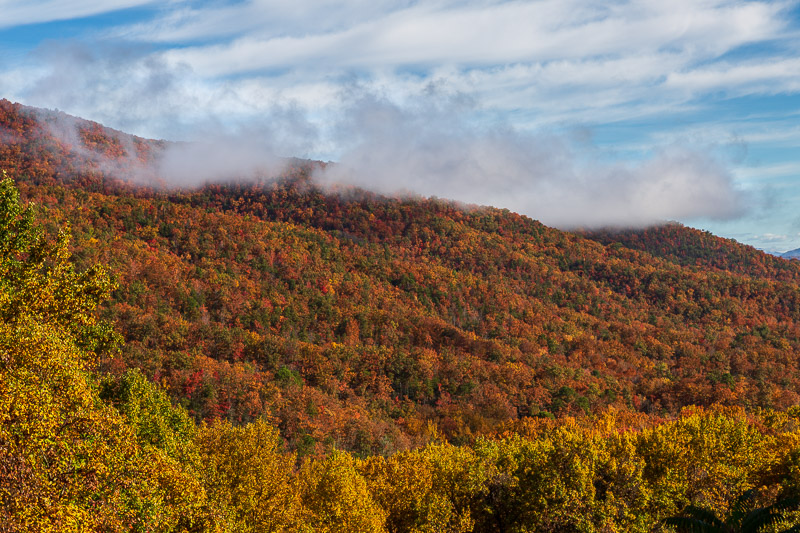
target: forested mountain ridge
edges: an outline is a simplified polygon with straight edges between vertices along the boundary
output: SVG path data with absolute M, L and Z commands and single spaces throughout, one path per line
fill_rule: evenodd
M 796 266 L 776 256 L 762 252 L 750 246 L 745 246 L 733 240 L 717 237 L 709 232 L 686 227 L 676 223 L 672 223 L 641 230 L 595 230 L 578 232 L 586 237 L 606 245 L 617 243 L 628 248 L 645 251 L 652 255 L 683 266 L 694 267 L 705 272 L 722 271 L 781 281 L 796 282 Z
M 78 119 L 0 101 L 0 164 L 15 180 L 0 180 L 0 532 L 53 531 L 553 532 L 668 532 L 696 515 L 732 526 L 754 516 L 759 531 L 793 531 L 800 523 L 800 410 L 797 406 L 798 263 L 778 259 L 678 224 L 638 231 L 565 233 L 504 210 L 459 205 L 436 199 L 392 199 L 346 188 L 324 191 L 313 182 L 318 163 L 297 161 L 278 179 L 211 185 L 192 190 L 168 189 L 152 165 L 169 144 L 139 139 Z
M 135 138 L 92 123 L 5 102 L 0 102 L 0 164 L 15 180 L 23 198 L 43 206 L 52 229 L 69 222 L 75 235 L 73 250 L 78 267 L 106 263 L 120 285 L 101 312 L 126 339 L 121 357 L 103 362 L 103 369 L 118 374 L 133 366 L 161 385 L 197 418 L 227 418 L 240 423 L 269 415 L 294 448 L 306 453 L 337 447 L 364 453 L 387 453 L 427 441 L 433 426 L 453 442 L 466 442 L 523 418 L 600 412 L 610 406 L 664 416 L 676 415 L 683 406 L 721 404 L 784 408 L 796 404 L 800 393 L 800 368 L 795 354 L 800 350 L 800 266 L 678 224 L 638 231 L 569 233 L 504 210 L 459 205 L 438 199 L 394 199 L 350 189 L 328 192 L 315 185 L 312 174 L 318 163 L 297 161 L 279 179 L 211 185 L 185 190 L 167 188 L 151 166 L 166 143 Z

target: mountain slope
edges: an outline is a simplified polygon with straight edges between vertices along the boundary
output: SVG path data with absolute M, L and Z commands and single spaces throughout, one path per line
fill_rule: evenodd
M 672 223 L 643 230 L 599 230 L 581 232 L 586 237 L 606 245 L 618 243 L 624 247 L 643 251 L 676 264 L 708 272 L 728 272 L 779 281 L 796 281 L 796 266 L 782 259 L 729 239 L 718 238 L 709 232 L 685 227 L 676 223 Z
M 800 249 L 795 249 L 783 253 L 779 256 L 787 259 L 796 259 L 800 258 Z
M 266 415 L 274 419 L 295 448 L 303 452 L 334 446 L 373 454 L 406 448 L 428 438 L 430 420 L 451 440 L 466 440 L 522 417 L 590 413 L 612 406 L 670 416 L 691 403 L 786 407 L 798 402 L 800 370 L 795 354 L 800 350 L 800 266 L 677 224 L 643 231 L 567 233 L 504 210 L 466 207 L 440 200 L 386 198 L 353 189 L 324 193 L 313 181 L 314 162 L 298 162 L 277 180 L 211 185 L 190 191 L 166 188 L 152 165 L 165 143 L 134 138 L 99 125 L 1 101 L 0 106 L 0 165 L 14 177 L 24 197 L 43 206 L 53 227 L 69 221 L 75 234 L 75 255 L 80 264 L 107 263 L 121 285 L 103 312 L 127 339 L 121 356 L 102 365 L 110 373 L 137 366 L 198 417 L 225 417 L 242 422 Z

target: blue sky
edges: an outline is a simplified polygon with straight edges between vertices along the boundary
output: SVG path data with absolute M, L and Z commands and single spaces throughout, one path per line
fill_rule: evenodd
M 775 252 L 800 246 L 800 1 L 621 0 L 602 3 L 577 0 L 496 1 L 330 0 L 249 0 L 228 2 L 115 0 L 0 0 L 0 96 L 29 105 L 60 109 L 137 135 L 178 140 L 210 140 L 225 153 L 203 152 L 241 171 L 261 164 L 260 153 L 339 160 L 337 170 L 319 179 L 348 181 L 389 193 L 400 190 L 510 208 L 556 226 L 641 225 L 672 219 Z M 193 174 L 213 165 L 191 154 Z

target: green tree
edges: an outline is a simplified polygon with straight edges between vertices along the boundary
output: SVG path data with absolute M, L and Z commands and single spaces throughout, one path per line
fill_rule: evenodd
M 669 517 L 662 522 L 666 525 L 674 527 L 677 532 L 696 533 L 757 533 L 765 531 L 771 531 L 784 520 L 784 512 L 797 507 L 797 501 L 793 499 L 784 499 L 764 507 L 755 506 L 755 492 L 747 491 L 737 499 L 727 516 L 720 516 L 710 510 L 698 506 L 690 505 L 685 508 L 679 516 Z M 778 533 L 800 532 L 800 525 L 795 525 L 785 529 L 780 529 Z

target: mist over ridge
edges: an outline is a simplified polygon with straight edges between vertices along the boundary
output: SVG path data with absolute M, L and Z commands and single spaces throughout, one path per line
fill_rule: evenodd
M 225 129 L 208 120 L 197 129 L 191 142 L 160 142 L 152 160 L 143 167 L 129 135 L 114 133 L 126 157 L 108 156 L 86 147 L 80 134 L 83 121 L 61 112 L 32 109 L 49 134 L 94 162 L 100 170 L 115 175 L 125 174 L 136 182 L 191 188 L 214 182 L 243 181 L 281 175 L 291 157 L 308 157 L 311 148 L 325 144 L 325 136 L 336 136 L 342 146 L 338 159 L 318 169 L 312 177 L 322 187 L 349 185 L 390 196 L 407 195 L 435 196 L 466 203 L 506 208 L 562 229 L 581 227 L 642 227 L 667 221 L 691 218 L 728 219 L 744 214 L 753 200 L 737 187 L 723 161 L 707 150 L 672 143 L 638 163 L 610 162 L 602 159 L 599 149 L 587 143 L 578 145 L 565 134 L 524 132 L 509 126 L 481 127 L 469 119 L 476 106 L 466 98 L 429 91 L 413 101 L 397 103 L 387 97 L 363 90 L 343 96 L 343 106 L 333 119 L 334 126 L 324 130 L 299 109 L 275 108 L 268 118 Z

